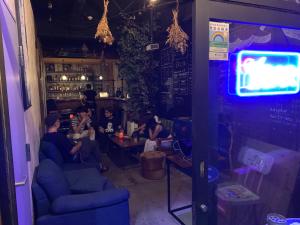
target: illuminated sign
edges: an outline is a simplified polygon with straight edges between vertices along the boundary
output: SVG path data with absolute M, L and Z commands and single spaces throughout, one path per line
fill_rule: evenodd
M 237 58 L 236 79 L 236 94 L 242 97 L 251 96 L 274 95 L 278 95 L 295 94 L 299 92 L 300 88 L 300 70 L 299 59 L 300 55 L 299 53 L 283 52 L 255 51 L 240 51 Z

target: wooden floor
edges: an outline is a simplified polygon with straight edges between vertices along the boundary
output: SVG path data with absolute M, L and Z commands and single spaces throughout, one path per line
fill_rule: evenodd
M 125 170 L 120 169 L 113 164 L 106 156 L 103 160 L 110 166 L 110 170 L 103 174 L 106 176 L 116 185 L 120 187 L 124 187 L 129 190 L 131 195 L 130 199 L 130 203 L 131 225 L 174 225 L 179 224 L 167 211 L 167 185 L 166 176 L 164 179 L 157 181 L 153 181 L 145 179 L 140 175 L 140 167 L 133 168 Z M 192 184 L 191 178 L 188 177 L 178 172 L 173 168 L 171 169 L 172 193 L 172 207 L 178 207 L 192 203 L 191 202 Z

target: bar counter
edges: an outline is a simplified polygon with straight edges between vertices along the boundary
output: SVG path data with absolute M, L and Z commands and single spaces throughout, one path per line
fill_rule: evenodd
M 106 98 L 96 98 L 97 109 L 105 108 L 109 107 L 116 108 L 120 107 L 123 108 L 126 106 L 127 100 L 127 99 L 118 98 L 114 97 L 108 97 Z M 59 110 L 68 109 L 75 109 L 81 105 L 82 105 L 82 101 L 79 99 L 57 99 L 55 100 L 58 111 Z
M 100 118 L 101 113 L 103 113 L 104 109 L 107 108 L 111 108 L 115 111 L 122 110 L 123 112 L 122 120 L 126 122 L 126 113 L 128 108 L 127 105 L 127 99 L 118 98 L 114 97 L 108 97 L 106 98 L 96 98 L 96 113 L 98 118 Z M 71 109 L 74 110 L 81 105 L 82 105 L 82 101 L 79 99 L 56 99 L 55 102 L 56 102 L 57 110 Z

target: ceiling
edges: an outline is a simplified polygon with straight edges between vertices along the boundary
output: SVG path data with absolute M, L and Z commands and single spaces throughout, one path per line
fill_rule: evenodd
M 103 12 L 103 0 L 31 0 L 33 8 L 37 29 L 38 36 L 42 43 L 43 49 L 53 49 L 59 47 L 78 46 L 74 48 L 80 47 L 85 43 L 90 48 L 99 48 L 98 42 L 93 38 L 99 21 Z M 109 5 L 108 17 L 109 25 L 115 38 L 118 39 L 118 32 L 122 19 L 122 15 L 135 17 L 137 21 L 149 21 L 149 13 L 148 0 L 110 0 Z M 165 31 L 168 26 L 172 21 L 171 9 L 175 6 L 175 0 L 157 0 L 159 1 L 155 8 L 154 13 L 162 30 Z M 192 0 L 181 0 L 181 7 L 185 8 L 186 3 L 190 3 Z M 180 17 L 191 17 L 190 13 L 182 13 Z M 183 12 L 188 11 L 183 8 Z M 167 17 L 161 15 L 168 15 Z

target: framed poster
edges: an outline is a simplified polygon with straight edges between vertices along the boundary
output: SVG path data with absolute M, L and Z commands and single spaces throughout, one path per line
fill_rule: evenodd
M 209 60 L 220 60 L 227 61 L 228 59 L 229 39 L 229 24 L 227 23 L 213 22 L 209 22 Z

